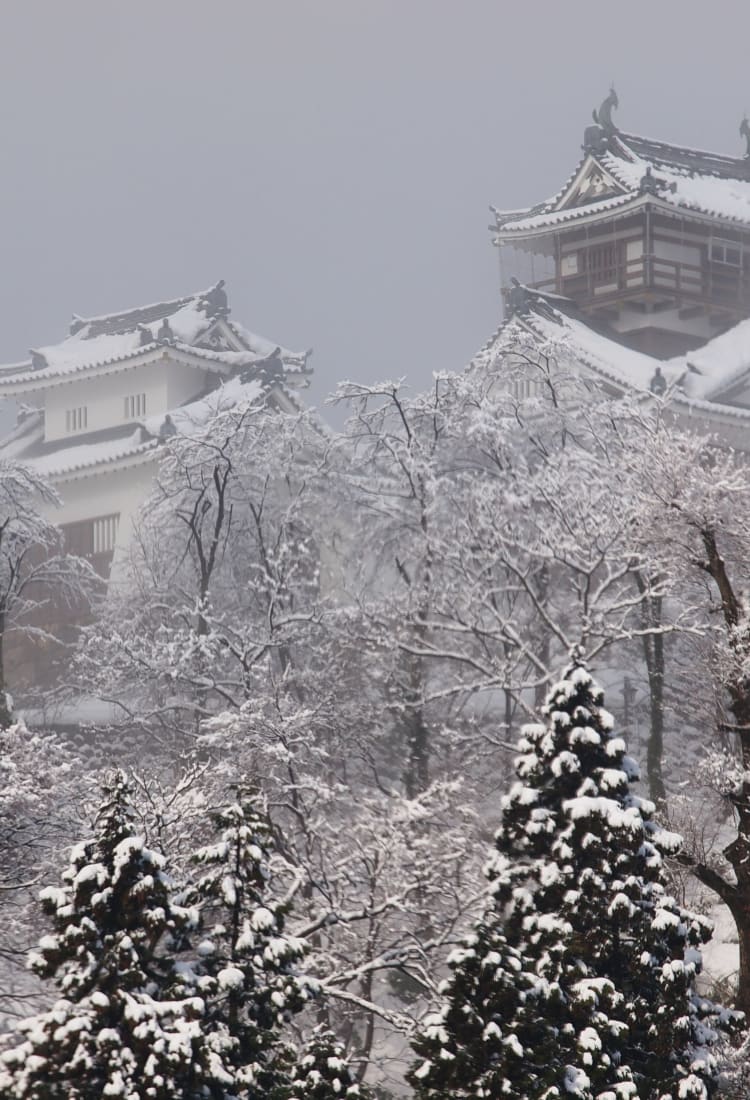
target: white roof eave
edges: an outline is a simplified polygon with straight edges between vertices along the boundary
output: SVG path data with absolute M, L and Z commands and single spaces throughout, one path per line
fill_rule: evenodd
M 35 392 L 77 382 L 95 376 L 108 376 L 163 360 L 170 360 L 217 373 L 224 377 L 231 373 L 232 366 L 217 361 L 210 352 L 189 351 L 175 345 L 158 345 L 109 362 L 89 364 L 67 371 L 48 375 L 43 371 L 36 372 L 38 377 L 28 373 L 15 381 L 10 377 L 6 379 L 0 376 L 0 396 L 19 396 L 25 393 Z
M 514 230 L 510 226 L 502 231 L 496 231 L 493 241 L 495 245 L 507 244 L 515 241 L 548 236 L 584 225 L 610 220 L 616 210 L 618 216 L 627 215 L 647 205 L 666 216 L 686 219 L 712 225 L 720 224 L 741 231 L 750 232 L 750 218 L 746 221 L 673 203 L 654 195 L 635 196 L 630 202 L 622 202 L 618 199 L 602 200 L 609 204 L 606 209 L 592 212 L 585 207 L 550 212 L 550 221 L 541 223 L 537 226 Z
M 111 459 L 106 459 L 93 463 L 57 472 L 50 472 L 45 475 L 45 480 L 54 485 L 75 481 L 104 474 L 109 475 L 116 472 L 146 464 L 158 459 L 162 446 L 160 443 L 154 447 L 147 446 L 141 451 Z M 33 459 L 30 464 L 33 468 Z

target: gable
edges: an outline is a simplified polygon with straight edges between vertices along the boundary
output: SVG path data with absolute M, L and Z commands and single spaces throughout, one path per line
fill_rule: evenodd
M 196 342 L 194 346 L 200 349 L 215 352 L 241 352 L 247 350 L 232 330 L 223 317 L 215 320 Z
M 585 159 L 580 169 L 556 205 L 555 209 L 560 210 L 581 207 L 600 200 L 619 196 L 627 193 L 624 187 L 594 158 L 590 156 Z

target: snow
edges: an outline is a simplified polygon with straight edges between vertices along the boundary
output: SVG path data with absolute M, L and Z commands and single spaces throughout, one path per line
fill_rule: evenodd
M 661 369 L 668 386 L 675 386 L 675 398 L 694 404 L 698 409 L 721 403 L 721 394 L 750 369 L 750 321 L 741 321 L 727 332 L 713 338 L 700 348 L 665 361 L 631 349 L 593 330 L 582 322 L 558 310 L 551 317 L 535 311 L 524 318 L 514 317 L 473 360 L 473 365 L 491 367 L 502 355 L 517 348 L 519 336 L 531 332 L 544 352 L 561 363 L 580 362 L 601 376 L 626 389 L 634 388 L 648 394 L 657 366 Z M 749 416 L 750 411 L 742 407 L 721 405 L 735 416 Z
M 55 376 L 72 372 L 90 366 L 104 364 L 130 356 L 143 349 L 138 331 L 112 335 L 101 335 L 92 339 L 87 336 L 88 329 L 85 328 L 74 335 L 67 338 L 58 344 L 34 349 L 45 358 L 47 367 L 40 370 L 31 372 L 31 377 Z
M 601 1050 L 602 1046 L 601 1039 L 599 1035 L 595 1029 L 591 1027 L 587 1027 L 582 1030 L 578 1038 L 578 1044 L 581 1049 L 587 1051 L 594 1051 Z
M 44 478 L 56 478 L 86 470 L 100 465 L 151 459 L 161 446 L 159 436 L 167 413 L 160 413 L 144 419 L 129 436 L 90 442 L 85 437 L 45 454 L 34 454 L 34 445 L 39 441 L 34 437 L 25 441 L 31 452 L 25 456 L 19 448 L 18 457 Z M 182 435 L 192 435 L 216 415 L 240 405 L 250 405 L 258 401 L 264 391 L 263 383 L 257 378 L 243 383 L 238 376 L 221 384 L 207 395 L 187 404 L 168 411 L 178 433 Z M 93 703 L 96 713 L 102 713 L 98 703 Z M 95 716 L 83 719 L 95 721 Z M 143 428 L 150 437 L 145 438 Z
M 155 448 L 158 442 L 154 439 L 144 440 L 141 431 L 136 429 L 130 437 L 96 442 L 83 442 L 56 450 L 46 455 L 41 455 L 25 460 L 43 477 L 58 476 L 105 463 L 110 463 L 143 455 Z
M 54 703 L 43 709 L 25 708 L 18 711 L 18 717 L 31 726 L 49 728 L 60 726 L 83 724 L 114 725 L 121 711 L 115 704 L 104 700 L 83 696 L 72 703 Z
M 243 972 L 238 967 L 228 966 L 219 971 L 217 975 L 218 982 L 221 989 L 242 989 L 245 979 Z
M 216 415 L 242 404 L 254 404 L 264 391 L 263 382 L 257 378 L 243 383 L 239 377 L 225 380 L 219 387 L 208 394 L 184 405 L 170 410 L 169 414 L 179 435 L 192 435 Z M 161 413 L 145 418 L 142 422 L 144 428 L 151 434 L 157 436 L 163 426 L 165 414 Z
M 668 383 L 672 382 L 685 369 L 684 365 L 665 369 L 666 365 L 650 356 L 627 348 L 596 332 L 581 322 L 559 313 L 560 322 L 535 313 L 533 320 L 533 329 L 564 362 L 569 355 L 578 356 L 604 376 L 648 392 L 657 365 L 661 366 Z
M 495 211 L 502 235 L 532 233 L 536 230 L 590 217 L 642 201 L 641 182 L 649 169 L 658 187 L 656 199 L 679 209 L 705 214 L 715 218 L 742 224 L 750 223 L 750 181 L 739 178 L 729 178 L 661 162 L 656 155 L 651 160 L 638 155 L 628 144 L 627 135 L 621 135 L 619 140 L 628 152 L 622 157 L 612 150 L 595 158 L 611 180 L 625 192 L 561 209 L 556 208 L 579 173 L 574 174 L 563 190 L 537 207 L 518 211 Z
M 750 365 L 750 320 L 743 320 L 725 333 L 715 337 L 702 347 L 691 351 L 687 355 L 670 360 L 665 365 L 668 371 L 686 371 L 688 363 L 701 370 L 700 376 L 692 372 L 686 374 L 684 382 L 690 395 L 707 398 L 719 394 L 736 380 Z
M 505 1045 L 515 1054 L 520 1058 L 522 1058 L 524 1054 L 524 1050 L 522 1045 L 515 1034 L 511 1034 L 503 1040 Z
M 658 198 L 673 206 L 708 214 L 714 217 L 744 223 L 750 222 L 750 181 L 697 174 L 687 169 L 652 162 L 632 154 L 633 160 L 629 161 L 608 152 L 601 159 L 602 163 L 613 176 L 630 190 L 637 193 L 642 179 L 650 167 L 656 181 L 665 183 L 658 191 Z
M 247 347 L 252 352 L 260 358 L 267 358 L 278 350 L 283 360 L 289 365 L 288 361 L 299 361 L 301 365 L 306 359 L 308 352 L 294 352 L 278 345 L 273 342 L 254 333 L 232 318 L 230 327 Z
M 251 920 L 251 925 L 254 930 L 259 931 L 266 931 L 276 926 L 276 918 L 272 912 L 267 908 L 261 906 L 256 909 L 253 914 Z
M 572 821 L 578 821 L 594 816 L 603 818 L 612 829 L 624 829 L 632 832 L 636 832 L 642 829 L 642 820 L 640 812 L 637 808 L 623 808 L 614 800 L 599 796 L 581 796 L 564 802 L 563 807 Z
M 236 322 L 228 322 L 223 316 L 209 315 L 203 307 L 208 292 L 202 292 L 191 297 L 139 308 L 122 313 L 87 319 L 78 319 L 80 328 L 58 343 L 33 349 L 29 361 L 0 367 L 0 388 L 10 393 L 22 393 L 25 385 L 30 384 L 37 390 L 45 380 L 54 381 L 76 373 L 131 360 L 151 362 L 166 351 L 178 361 L 181 354 L 202 359 L 216 367 L 226 368 L 220 373 L 228 374 L 235 368 L 252 364 L 278 353 L 286 371 L 295 374 L 304 371 L 308 353 L 295 353 L 255 334 Z M 211 343 L 209 332 L 217 324 L 224 327 L 223 334 L 230 344 L 239 345 L 238 351 L 195 346 L 198 342 Z M 154 311 L 161 314 L 156 320 L 143 322 L 140 317 L 154 315 Z M 165 320 L 170 328 L 166 339 L 160 334 Z M 121 332 L 101 331 L 108 327 L 126 329 Z
M 580 207 L 570 207 L 556 211 L 549 210 L 536 214 L 530 214 L 526 217 L 510 220 L 501 227 L 503 235 L 509 231 L 520 234 L 548 226 L 552 227 L 590 215 L 609 211 L 633 203 L 633 197 L 630 193 L 601 199 Z

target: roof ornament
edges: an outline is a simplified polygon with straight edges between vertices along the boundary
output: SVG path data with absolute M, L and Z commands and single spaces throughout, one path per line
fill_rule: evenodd
M 750 159 L 750 122 L 748 119 L 747 113 L 745 113 L 739 129 L 740 135 L 745 138 L 747 147 L 744 155 L 746 159 Z
M 285 378 L 285 366 L 281 348 L 277 346 L 269 355 L 259 359 L 255 359 L 244 367 L 238 376 L 241 385 L 247 384 L 259 380 L 265 383 L 282 383 Z
M 43 370 L 49 365 L 45 357 L 41 352 L 31 349 L 30 354 L 31 366 L 32 370 Z
M 660 189 L 660 185 L 653 173 L 650 164 L 646 169 L 645 173 L 641 178 L 639 182 L 639 192 L 642 196 L 644 194 L 657 195 Z
M 258 362 L 257 366 L 259 373 L 268 380 L 278 380 L 283 379 L 284 373 L 284 366 L 281 352 L 281 348 L 277 346 L 273 350 L 268 356 Z
M 531 304 L 529 291 L 527 287 L 521 284 L 517 278 L 511 276 L 510 285 L 506 292 L 506 301 L 509 314 L 511 316 L 517 315 L 522 316 L 528 313 Z
M 617 128 L 612 119 L 612 110 L 619 108 L 619 103 L 616 91 L 613 84 L 608 94 L 600 106 L 598 113 L 595 109 L 592 113 L 593 120 L 596 124 L 601 127 L 608 136 L 617 132 Z
M 156 336 L 156 341 L 159 343 L 173 343 L 175 338 L 167 318 L 164 318 Z
M 177 434 L 177 429 L 171 417 L 167 412 L 159 429 L 159 439 L 164 440 Z
M 609 138 L 618 131 L 612 119 L 612 109 L 620 107 L 616 91 L 612 85 L 608 95 L 600 106 L 598 112 L 595 108 L 592 113 L 594 125 L 586 128 L 584 132 L 583 151 L 597 156 L 606 153 L 608 148 Z
M 154 342 L 154 338 L 150 328 L 142 324 L 137 324 L 137 330 L 139 334 L 139 345 L 142 347 Z
M 677 188 L 677 182 L 667 183 L 665 179 L 654 176 L 651 165 L 648 165 L 644 174 L 639 181 L 639 194 L 642 195 L 646 194 L 656 196 L 663 192 L 667 191 L 675 193 Z
M 662 372 L 661 367 L 657 365 L 653 376 L 650 382 L 649 387 L 651 393 L 657 396 L 662 396 L 666 391 L 667 385 L 666 380 Z
M 213 287 L 206 292 L 200 302 L 200 308 L 202 308 L 208 317 L 216 317 L 227 316 L 230 312 L 228 304 L 228 300 L 225 288 L 225 281 L 222 279 Z

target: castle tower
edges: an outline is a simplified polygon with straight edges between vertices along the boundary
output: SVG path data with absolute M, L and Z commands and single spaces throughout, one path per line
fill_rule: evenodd
M 583 155 L 568 181 L 554 197 L 529 209 L 506 212 L 495 210 L 494 242 L 501 250 L 501 269 L 531 287 L 572 299 L 580 313 L 598 328 L 603 328 L 627 346 L 662 359 L 685 354 L 750 316 L 750 124 L 744 119 L 740 131 L 749 146 L 744 157 L 729 157 L 648 139 L 619 130 L 611 116 L 619 101 L 613 89 L 584 133 Z

